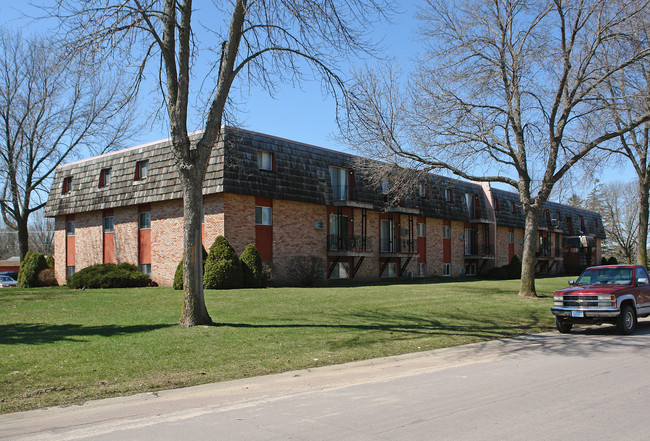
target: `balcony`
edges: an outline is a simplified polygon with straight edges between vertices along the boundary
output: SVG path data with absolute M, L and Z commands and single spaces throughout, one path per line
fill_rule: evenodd
M 366 237 L 360 235 L 354 237 L 350 236 L 338 235 L 329 235 L 327 242 L 328 255 L 333 256 L 363 256 L 371 254 L 372 252 L 369 242 Z
M 386 254 L 401 255 L 414 255 L 418 253 L 417 248 L 417 239 L 410 240 L 404 239 L 400 241 L 396 241 L 380 240 L 380 253 L 386 255 Z

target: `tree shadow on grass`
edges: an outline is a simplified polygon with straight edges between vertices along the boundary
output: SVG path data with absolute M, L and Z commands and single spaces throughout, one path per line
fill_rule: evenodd
M 26 344 L 30 345 L 45 344 L 60 341 L 88 341 L 83 337 L 96 336 L 102 336 L 107 337 L 124 334 L 133 334 L 153 331 L 159 329 L 176 326 L 176 324 L 138 325 L 128 326 L 109 325 L 95 326 L 87 326 L 76 324 L 67 324 L 55 325 L 39 323 L 14 323 L 10 324 L 0 325 L 0 344 L 12 345 L 15 344 Z

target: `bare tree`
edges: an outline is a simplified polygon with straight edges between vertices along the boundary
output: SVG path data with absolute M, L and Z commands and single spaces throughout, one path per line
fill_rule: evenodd
M 25 39 L 21 35 L 0 30 L 0 141 L 0 181 L 2 188 L 0 207 L 5 224 L 18 232 L 20 259 L 24 257 L 29 247 L 29 216 L 45 206 L 49 183 L 56 167 L 80 149 L 87 149 L 98 154 L 109 148 L 116 148 L 128 134 L 130 116 L 126 110 L 119 83 L 81 63 L 81 59 L 64 57 L 53 41 L 40 38 Z
M 491 0 L 483 1 L 427 0 L 420 13 L 422 37 L 427 51 L 406 84 L 393 66 L 359 73 L 344 135 L 354 145 L 378 158 L 425 170 L 444 169 L 466 179 L 507 184 L 517 190 L 525 215 L 525 229 L 520 296 L 536 296 L 534 279 L 535 255 L 538 239 L 537 223 L 540 211 L 548 199 L 555 184 L 578 162 L 599 145 L 623 134 L 650 119 L 650 114 L 644 113 L 623 126 L 617 127 L 603 117 L 606 105 L 599 100 L 598 88 L 612 75 L 625 71 L 650 55 L 648 42 L 634 50 L 630 48 L 614 57 L 604 57 L 606 53 L 621 50 L 617 40 L 629 21 L 648 7 L 647 1 L 570 0 L 566 1 Z M 609 64 L 602 60 L 617 60 Z
M 168 116 L 172 146 L 182 183 L 184 204 L 184 283 L 183 306 L 180 321 L 187 326 L 213 323 L 205 306 L 202 283 L 201 242 L 202 183 L 212 149 L 222 134 L 222 125 L 231 89 L 237 78 L 259 84 L 273 92 L 276 82 L 302 80 L 305 64 L 324 81 L 324 87 L 336 95 L 342 83 L 334 67 L 348 55 L 371 49 L 366 32 L 373 27 L 374 21 L 390 9 L 390 0 L 314 0 L 306 1 L 266 0 L 235 0 L 205 8 L 211 36 L 207 45 L 200 47 L 196 32 L 199 28 L 191 0 L 137 0 L 115 1 L 92 0 L 87 2 L 65 1 L 52 7 L 51 14 L 61 19 L 62 27 L 78 46 L 97 48 L 99 57 L 119 57 L 125 65 L 136 66 L 135 88 L 139 86 L 150 61 L 157 64 L 160 74 L 160 87 Z M 200 92 L 190 87 L 193 66 L 197 65 L 201 53 L 206 54 L 213 69 L 204 83 L 210 92 L 198 99 L 206 104 L 202 111 L 204 132 L 196 144 L 191 144 L 188 134 L 188 110 L 191 91 Z
M 633 182 L 628 183 L 616 182 L 603 186 L 600 199 L 603 209 L 603 223 L 607 235 L 608 241 L 613 244 L 613 250 L 628 263 L 632 263 L 634 259 L 637 245 L 637 238 L 639 227 L 639 208 L 637 192 L 634 190 L 638 188 L 637 183 Z
M 46 255 L 54 255 L 54 237 L 55 223 L 53 218 L 46 218 L 42 210 L 37 211 L 39 212 L 34 213 L 30 222 L 29 231 L 30 249 L 36 252 Z
M 650 122 L 647 122 L 620 136 L 620 146 L 603 146 L 602 149 L 608 152 L 620 155 L 632 164 L 637 178 L 637 201 L 633 204 L 638 206 L 638 235 L 637 262 L 642 265 L 648 265 L 647 245 L 648 239 L 648 226 L 650 215 L 650 162 L 648 156 L 650 152 Z M 609 102 L 611 117 L 618 128 L 630 126 L 643 115 L 650 112 L 650 59 L 646 58 L 625 72 L 619 72 L 607 79 L 603 89 L 603 99 Z M 650 14 L 647 10 L 632 19 L 625 34 L 625 38 L 621 40 L 622 52 L 634 51 L 649 44 L 650 38 Z
M 10 228 L 3 223 L 0 223 L 0 260 L 5 260 L 9 258 L 18 256 L 18 249 L 17 231 Z

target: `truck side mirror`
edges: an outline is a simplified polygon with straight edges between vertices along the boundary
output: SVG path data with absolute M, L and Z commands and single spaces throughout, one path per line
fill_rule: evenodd
M 569 280 L 568 283 L 569 285 L 573 286 L 575 284 L 575 280 Z
M 642 277 L 637 279 L 637 284 L 642 285 L 647 285 L 649 281 L 648 278 Z

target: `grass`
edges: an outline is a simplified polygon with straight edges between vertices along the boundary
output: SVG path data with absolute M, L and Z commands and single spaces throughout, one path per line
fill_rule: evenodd
M 474 281 L 315 288 L 271 288 L 260 290 L 206 291 L 206 301 L 210 315 L 220 326 L 186 328 L 177 324 L 181 305 L 181 293 L 168 288 L 115 289 L 77 291 L 66 288 L 0 289 L 0 413 L 81 402 L 91 399 L 178 387 L 439 348 L 547 330 L 555 324 L 550 309 L 552 291 L 567 284 L 563 277 L 537 280 L 537 289 L 542 299 L 525 299 L 517 296 L 519 281 Z

